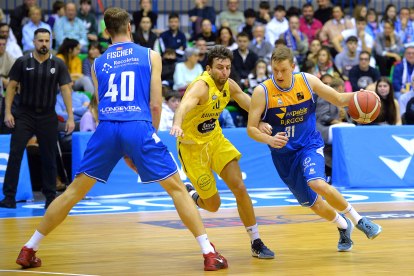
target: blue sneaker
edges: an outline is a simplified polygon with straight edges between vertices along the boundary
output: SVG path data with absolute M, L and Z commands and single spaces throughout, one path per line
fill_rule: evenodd
M 254 240 L 251 246 L 251 250 L 252 254 L 253 257 L 257 257 L 260 259 L 273 259 L 274 257 L 274 252 L 267 248 L 261 240 L 260 238 L 255 240 Z
M 344 252 L 349 251 L 351 250 L 353 246 L 353 242 L 351 239 L 351 235 L 354 228 L 354 226 L 350 219 L 344 217 L 342 213 L 341 215 L 346 221 L 348 225 L 347 229 L 343 229 L 339 228 L 338 229 L 340 236 L 339 242 L 337 247 L 339 252 Z
M 368 238 L 369 239 L 373 239 L 378 236 L 381 232 L 382 231 L 382 227 L 370 221 L 365 217 L 363 217 L 358 223 L 356 226 L 358 229 L 365 233 Z

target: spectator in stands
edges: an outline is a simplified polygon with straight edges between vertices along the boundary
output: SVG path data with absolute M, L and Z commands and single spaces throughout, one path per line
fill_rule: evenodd
M 395 98 L 398 99 L 400 95 L 405 93 L 411 90 L 410 86 L 414 75 L 414 45 L 406 48 L 402 62 L 396 65 L 394 70 L 392 84 L 393 82 L 393 86 L 395 93 Z
M 184 51 L 186 47 L 187 41 L 185 36 L 184 33 L 179 30 L 180 20 L 178 14 L 172 12 L 169 16 L 169 30 L 166 31 L 160 34 L 160 44 L 162 53 L 164 53 L 165 49 L 167 48 L 171 48 L 175 49 L 176 53 L 180 57 L 184 55 Z
M 52 9 L 52 13 L 49 17 L 47 23 L 51 26 L 49 27 L 53 30 L 54 25 L 57 20 L 61 17 L 65 15 L 65 3 L 62 1 L 57 1 L 53 4 Z
M 370 124 L 379 125 L 402 125 L 401 117 L 399 109 L 399 105 L 398 101 L 394 97 L 394 93 L 391 81 L 387 77 L 383 76 L 378 80 L 375 91 L 381 100 L 381 108 L 378 116 L 376 120 L 375 120 Z
M 79 41 L 81 48 L 81 52 L 86 53 L 87 51 L 88 39 L 84 24 L 82 20 L 76 17 L 76 5 L 73 3 L 66 3 L 65 16 L 63 16 L 56 21 L 53 30 L 55 34 L 56 44 L 56 48 L 58 49 L 66 38 L 70 38 Z
M 408 102 L 406 106 L 406 111 L 404 116 L 405 120 L 405 124 L 408 125 L 414 125 L 414 98 L 411 98 Z
M 237 10 L 239 6 L 239 1 L 237 0 L 227 0 L 228 11 L 222 11 L 219 15 L 219 20 L 221 27 L 228 27 L 233 32 L 231 33 L 237 34 L 238 27 L 243 23 L 245 23 L 245 18 L 242 12 L 241 12 Z
M 410 21 L 409 9 L 404 7 L 405 8 L 401 8 L 399 15 L 399 19 L 395 23 L 395 29 L 396 33 L 401 37 L 402 43 L 407 44 L 414 42 L 414 29 L 411 20 Z
M 19 46 L 22 47 L 22 38 L 23 40 L 22 30 L 23 26 L 27 24 L 30 20 L 29 16 L 29 12 L 30 8 L 37 5 L 37 0 L 24 0 L 24 3 L 20 6 L 15 7 L 13 11 L 10 16 L 10 28 L 11 28 Z M 15 57 L 16 59 L 19 57 Z
M 202 38 L 199 38 L 196 43 L 195 46 L 199 51 L 199 55 L 198 62 L 202 67 L 204 72 L 206 70 L 207 56 L 208 58 L 207 51 L 207 45 L 206 41 Z
M 319 51 L 322 47 L 321 42 L 318 40 L 316 39 L 312 41 L 310 45 L 309 50 L 307 54 L 307 59 L 312 61 L 316 65 L 318 61 L 317 56 L 317 55 Z
M 389 4 L 385 9 L 384 14 L 381 20 L 380 26 L 381 25 L 382 29 L 383 27 L 385 22 L 390 20 L 395 24 L 397 21 L 397 9 L 395 5 L 391 4 Z
M 384 23 L 384 31 L 377 34 L 375 42 L 375 58 L 380 70 L 381 75 L 384 76 L 387 74 L 387 69 L 389 70 L 393 64 L 393 63 L 397 61 L 401 61 L 400 50 L 402 46 L 400 36 L 394 33 L 395 28 L 391 21 L 389 21 Z
M 98 39 L 98 32 L 97 19 L 95 15 L 96 14 L 91 13 L 91 0 L 81 0 L 80 3 L 81 8 L 80 9 L 77 13 L 76 17 L 77 17 L 83 21 L 84 27 L 86 31 L 88 40 L 91 41 L 97 41 Z
M 272 45 L 274 45 L 276 40 L 278 40 L 281 34 L 285 33 L 288 29 L 289 28 L 289 24 L 286 18 L 285 17 L 286 14 L 285 7 L 281 5 L 279 5 L 275 7 L 274 12 L 274 16 L 268 24 L 266 25 L 265 36 L 268 42 Z
M 347 29 L 353 29 L 354 27 L 350 19 L 345 19 L 345 14 L 343 8 L 340 6 L 336 6 L 332 8 L 332 19 L 329 20 L 324 24 L 319 36 L 320 41 L 321 40 L 322 44 L 329 47 L 331 52 L 332 56 L 336 56 L 338 52 L 336 50 L 332 42 L 335 37 L 341 34 L 341 32 Z
M 328 74 L 334 77 L 335 70 L 336 68 L 334 65 L 332 58 L 328 49 L 326 48 L 322 48 L 318 51 L 317 55 L 317 59 L 318 61 L 315 67 L 316 73 L 317 73 L 317 77 L 321 79 L 322 75 Z
M 133 13 L 133 20 L 136 28 L 138 28 L 142 18 L 143 17 L 145 16 L 150 18 L 152 23 L 151 27 L 152 29 L 156 27 L 158 15 L 152 11 L 152 1 L 150 0 L 140 0 L 139 4 L 140 6 L 140 10 Z M 158 33 L 155 29 L 154 32 Z
M 299 30 L 308 37 L 309 46 L 313 40 L 318 38 L 323 26 L 323 24 L 319 20 L 314 18 L 314 12 L 312 4 L 308 3 L 307 3 L 303 5 L 302 11 L 302 15 L 303 15 L 300 19 L 300 25 Z
M 335 64 L 339 72 L 341 73 L 344 80 L 347 81 L 349 80 L 349 73 L 353 67 L 359 64 L 359 53 L 357 50 L 358 45 L 358 41 L 357 37 L 353 36 L 350 36 L 346 41 L 346 45 L 347 51 L 341 53 L 336 56 L 335 60 Z M 351 92 L 352 90 L 348 90 L 345 92 Z
M 72 90 L 71 96 L 72 102 L 72 106 L 73 116 L 75 123 L 80 122 L 81 118 L 84 114 L 88 108 L 90 101 L 89 97 L 85 94 L 83 93 L 79 93 L 75 92 Z M 64 122 L 66 122 L 68 118 L 68 113 L 66 109 L 66 106 L 64 102 L 63 97 L 61 93 L 57 94 L 57 99 L 56 103 L 55 108 L 56 113 L 64 119 Z
M 289 19 L 289 26 L 288 30 L 284 33 L 280 34 L 280 38 L 286 40 L 286 46 L 292 50 L 294 55 L 298 60 L 300 65 L 306 58 L 306 54 L 308 50 L 308 40 L 307 36 L 299 31 L 299 18 L 296 16 L 291 16 Z
M 161 131 L 166 131 L 171 129 L 173 121 L 175 111 L 178 107 L 180 105 L 181 99 L 181 95 L 178 91 L 170 90 L 165 93 L 165 100 L 162 104 L 162 109 L 159 127 L 158 130 Z
M 375 82 L 380 78 L 380 73 L 377 69 L 372 67 L 369 65 L 370 59 L 370 53 L 364 51 L 359 54 L 359 65 L 353 67 L 349 73 L 349 79 L 351 83 L 353 91 L 358 91 L 365 88 L 368 84 Z
M 92 79 L 91 71 L 91 67 L 95 59 L 101 56 L 105 50 L 101 44 L 97 41 L 91 41 L 88 47 L 88 55 L 82 62 L 82 74 L 91 78 Z
M 213 47 L 214 47 L 217 37 L 215 33 L 213 32 L 212 31 L 212 22 L 208 19 L 203 19 L 201 22 L 201 33 L 198 34 L 193 36 L 192 40 L 194 44 L 195 44 L 197 40 L 201 38 L 205 40 L 206 41 L 207 49 L 208 50 L 209 50 Z
M 302 72 L 308 73 L 312 75 L 317 76 L 317 73 L 315 69 L 315 63 L 313 61 L 309 60 L 305 60 L 302 66 L 301 71 Z
M 61 45 L 58 50 L 56 57 L 61 58 L 65 63 L 67 67 L 73 82 L 73 89 L 76 91 L 86 91 L 92 94 L 95 92 L 94 86 L 92 80 L 88 77 L 82 74 L 82 62 L 78 55 L 80 53 L 81 45 L 76 39 L 66 38 Z
M 253 52 L 257 55 L 259 59 L 264 59 L 268 54 L 273 52 L 274 48 L 271 43 L 267 41 L 264 36 L 265 34 L 265 30 L 263 25 L 259 24 L 258 24 L 253 27 L 253 40 L 251 41 L 250 42 L 248 47 L 249 51 Z
M 247 34 L 248 34 L 250 42 L 252 39 L 253 41 L 253 34 L 252 32 L 255 25 L 259 24 L 256 20 L 256 12 L 252 9 L 248 9 L 244 11 L 244 16 L 246 20 L 245 23 L 241 24 L 238 29 L 238 33 L 242 33 L 243 32 Z
M 0 23 L 0 36 L 2 36 L 6 38 L 7 39 L 6 50 L 8 53 L 12 55 L 14 59 L 16 59 L 24 55 L 20 47 L 17 43 L 10 40 L 9 38 L 10 30 L 9 26 L 5 23 Z
M 254 90 L 259 84 L 267 79 L 271 76 L 269 73 L 268 68 L 267 70 L 268 64 L 263 60 L 258 60 L 256 63 L 255 67 L 248 76 L 248 87 L 247 91 L 250 96 L 252 95 Z
M 35 47 L 33 43 L 34 37 L 34 33 L 37 29 L 42 28 L 49 30 L 51 34 L 53 32 L 52 31 L 49 25 L 41 21 L 41 10 L 38 6 L 34 6 L 30 8 L 29 12 L 29 16 L 31 20 L 31 21 L 26 24 L 23 28 L 22 32 L 23 36 L 23 40 L 22 41 L 24 54 L 26 54 L 33 51 Z M 51 46 L 52 48 L 52 43 Z
M 1 99 L 3 95 L 3 91 L 7 88 L 9 82 L 9 78 L 8 75 L 15 61 L 15 60 L 12 55 L 7 52 L 6 49 L 7 40 L 4 36 L 0 36 L 0 75 L 1 81 L 0 85 L 2 88 L 0 91 L 1 96 L 0 99 Z
M 88 108 L 82 117 L 80 121 L 80 131 L 86 132 L 87 131 L 95 131 L 97 126 L 99 123 L 99 115 L 98 104 L 96 98 L 96 94 L 93 94 L 90 102 Z
M 172 87 L 174 83 L 173 78 L 174 80 L 174 74 L 177 61 L 176 54 L 175 50 L 171 48 L 166 48 L 165 52 L 163 53 L 162 60 L 162 69 L 161 78 L 163 82 L 163 84 L 165 83 L 167 87 Z
M 356 27 L 353 29 L 348 29 L 341 32 L 341 34 L 334 38 L 332 42 L 334 46 L 338 53 L 341 53 L 347 50 L 341 47 L 342 42 L 347 40 L 349 36 L 354 36 L 358 38 L 358 46 L 357 50 L 360 51 L 365 51 L 369 53 L 369 55 L 372 51 L 373 46 L 374 42 L 373 38 L 368 34 L 365 31 L 366 26 L 366 22 L 365 18 L 361 17 L 357 17 L 359 18 L 356 18 Z
M 207 6 L 206 5 L 208 1 L 209 0 L 195 0 L 195 4 L 196 4 L 195 8 L 189 10 L 189 16 L 193 26 L 193 36 L 200 34 L 202 31 L 202 27 L 200 28 L 201 25 L 203 20 L 205 19 L 209 20 L 210 23 L 214 25 L 216 21 L 216 13 L 213 7 Z M 214 28 L 215 30 L 215 25 Z
M 268 71 L 273 73 L 271 65 L 271 60 L 272 52 L 270 52 L 264 59 L 268 65 Z M 281 47 L 285 47 L 286 45 L 286 41 L 283 39 L 279 39 L 275 41 L 275 48 Z M 300 67 L 297 59 L 294 55 L 294 60 L 295 66 L 294 73 L 300 72 Z
M 413 98 L 414 98 L 414 93 L 413 89 L 414 85 L 413 86 L 414 80 L 414 76 L 412 79 L 411 89 L 408 92 L 401 95 L 398 100 L 399 102 L 400 111 L 400 115 L 402 116 L 405 114 L 408 101 Z
M 372 36 L 375 41 L 376 35 L 376 34 L 382 32 L 383 30 L 381 26 L 378 21 L 378 17 L 377 13 L 374 8 L 373 10 L 372 8 L 368 10 L 367 17 L 367 26 L 365 30 L 368 34 Z
M 238 47 L 238 46 L 234 39 L 231 31 L 230 28 L 226 27 L 222 27 L 218 32 L 218 36 L 216 40 L 216 44 L 218 44 L 226 46 L 229 50 L 233 51 L 237 49 Z
M 234 128 L 236 127 L 234 123 L 233 119 L 229 111 L 225 108 L 224 108 L 218 120 L 221 128 Z
M 290 17 L 294 15 L 295 16 L 300 17 L 301 15 L 301 9 L 298 8 L 294 6 L 291 6 L 286 12 L 286 18 L 289 20 Z
M 237 39 L 238 49 L 233 51 L 233 59 L 232 63 L 236 68 L 237 72 L 241 79 L 241 82 L 243 85 L 242 89 L 249 87 L 248 81 L 248 77 L 250 73 L 254 68 L 258 59 L 257 55 L 253 52 L 248 51 L 249 39 L 247 34 L 242 32 L 237 35 Z
M 134 34 L 133 33 L 133 38 L 136 44 L 152 49 L 154 48 L 155 43 L 158 38 L 158 37 L 155 33 L 151 31 L 151 20 L 149 17 L 145 16 L 141 18 L 141 21 Z
M 332 144 L 332 139 L 333 137 L 332 132 L 332 128 L 344 124 L 348 124 L 348 116 L 346 110 L 342 107 L 337 107 L 321 97 L 318 97 L 315 113 L 316 119 L 316 128 L 320 133 L 326 145 L 327 144 Z M 344 84 L 343 80 L 336 78 L 331 81 L 330 86 L 334 89 L 339 93 L 344 93 Z
M 14 35 L 12 30 L 11 29 L 10 27 L 9 30 L 9 36 L 8 40 L 12 40 L 10 41 L 17 43 L 16 37 Z M 2 9 L 0 7 L 0 23 L 4 21 L 2 20 L 6 18 L 5 17 Z
M 332 9 L 333 8 L 329 7 L 329 0 L 317 0 L 318 8 L 319 9 L 315 11 L 314 17 L 320 21 L 324 24 L 329 20 L 331 19 Z
M 367 10 L 366 6 L 362 5 L 357 5 L 353 10 L 353 15 L 351 19 L 352 24 L 356 27 L 356 18 L 362 17 L 363 18 L 366 20 L 367 14 Z
M 180 62 L 176 64 L 175 70 L 173 78 L 174 80 L 174 84 L 173 89 L 179 91 L 182 96 L 189 84 L 199 75 L 203 72 L 202 66 L 198 62 L 199 55 L 200 51 L 196 48 L 192 48 L 188 47 L 190 48 L 186 48 L 184 56 L 186 60 L 184 62 Z
M 328 86 L 331 86 L 331 83 L 333 80 L 334 79 L 332 75 L 328 74 L 323 74 L 325 75 L 322 75 L 320 79 L 322 82 L 323 83 Z
M 268 1 L 261 1 L 259 5 L 259 13 L 257 14 L 256 21 L 265 25 L 271 20 L 270 11 L 270 6 Z

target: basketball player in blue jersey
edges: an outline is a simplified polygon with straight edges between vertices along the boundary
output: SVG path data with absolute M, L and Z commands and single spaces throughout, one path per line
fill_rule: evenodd
M 350 219 L 354 221 L 358 229 L 365 233 L 369 239 L 374 239 L 383 230 L 380 226 L 371 222 L 365 217 L 361 217 L 356 211 L 335 188 L 325 182 L 324 169 L 325 162 L 323 152 L 324 144 L 320 134 L 316 129 L 315 108 L 315 93 L 338 107 L 346 107 L 350 99 L 357 92 L 340 94 L 330 87 L 323 84 L 317 77 L 305 73 L 293 74 L 295 66 L 291 50 L 286 47 L 281 47 L 274 50 L 271 60 L 271 64 L 273 73 L 272 77 L 265 81 L 255 88 L 251 102 L 247 130 L 250 137 L 259 142 L 268 144 L 270 149 L 273 162 L 281 178 L 291 191 L 300 204 L 305 207 L 309 207 L 317 214 L 337 226 L 340 234 L 340 239 L 338 245 L 338 251 L 350 251 L 353 246 L 351 236 L 354 226 Z M 267 134 L 262 132 L 262 124 L 269 124 Z M 341 217 L 334 209 L 341 211 L 345 215 Z
M 123 156 L 128 165 L 140 174 L 143 183 L 159 182 L 172 198 L 175 206 L 183 222 L 193 234 L 201 246 L 204 258 L 204 270 L 218 270 L 228 267 L 226 259 L 216 252 L 213 246 L 209 241 L 199 213 L 179 176 L 176 165 L 166 147 L 157 136 L 156 132 L 159 125 L 161 113 L 161 71 L 162 65 L 160 56 L 155 52 L 131 42 L 131 33 L 130 16 L 125 10 L 117 8 L 110 8 L 104 12 L 104 19 L 106 26 L 105 32 L 110 36 L 114 44 L 100 57 L 95 60 L 91 71 L 99 101 L 99 117 L 100 123 L 90 140 L 74 180 L 65 192 L 52 202 L 35 233 L 26 245 L 22 249 L 16 262 L 24 267 L 39 267 L 42 263 L 35 255 L 42 240 L 47 235 L 65 219 L 72 207 L 82 199 L 93 186 L 97 180 L 105 183 L 114 167 Z

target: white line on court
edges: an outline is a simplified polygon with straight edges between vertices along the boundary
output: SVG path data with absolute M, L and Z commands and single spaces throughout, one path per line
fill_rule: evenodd
M 0 270 L 0 272 L 9 272 L 26 273 L 31 273 L 44 274 L 61 275 L 79 276 L 99 276 L 97 275 L 76 274 L 61 273 L 53 272 L 42 272 L 36 271 L 18 270 Z

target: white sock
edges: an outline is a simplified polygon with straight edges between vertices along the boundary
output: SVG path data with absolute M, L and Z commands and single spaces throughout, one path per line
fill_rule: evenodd
M 245 228 L 251 239 L 252 244 L 253 242 L 253 241 L 260 238 L 257 224 L 255 224 L 255 225 L 247 227 L 245 227 Z
M 354 223 L 354 224 L 358 224 L 359 220 L 362 219 L 362 218 L 354 208 L 348 202 L 348 206 L 345 210 L 341 211 L 345 216 L 352 219 Z
M 347 229 L 348 225 L 345 219 L 336 212 L 335 211 L 336 215 L 336 216 L 331 222 L 337 226 L 338 228 L 343 229 Z
M 40 233 L 36 230 L 33 236 L 32 237 L 25 245 L 27 248 L 31 248 L 35 251 L 38 251 L 39 246 L 41 242 L 44 238 L 45 236 Z
M 209 238 L 208 240 L 207 234 L 204 234 L 197 237 L 196 238 L 202 250 L 203 254 L 207 254 L 211 252 L 213 252 L 214 254 L 215 251 L 211 244 L 210 243 Z

